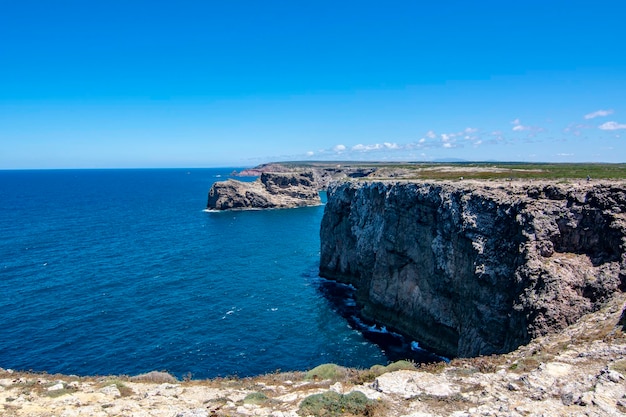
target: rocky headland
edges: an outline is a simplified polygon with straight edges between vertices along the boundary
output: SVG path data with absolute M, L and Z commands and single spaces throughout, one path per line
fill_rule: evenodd
M 491 181 L 458 180 L 454 181 L 416 181 L 344 182 L 331 185 L 321 227 L 321 250 L 320 275 L 354 285 L 364 315 L 410 336 L 439 353 L 451 357 L 468 357 L 510 352 L 537 337 L 561 330 L 574 323 L 585 314 L 595 311 L 626 287 L 626 187 L 621 182 Z
M 319 186 L 315 180 L 312 172 L 268 173 L 263 172 L 255 181 L 249 182 L 230 180 L 214 183 L 208 193 L 207 210 L 234 210 L 257 209 L 290 208 L 320 205 Z
M 259 177 L 254 181 L 245 181 L 229 180 L 214 183 L 209 192 L 207 204 L 207 210 L 243 210 L 285 208 L 291 208 L 320 205 L 321 201 L 318 191 L 325 190 L 332 181 L 366 177 L 377 171 L 376 167 L 333 163 L 269 163 L 237 172 L 233 172 L 232 176 L 245 177 Z
M 318 162 L 307 163 L 299 162 L 283 162 L 281 163 L 269 163 L 260 165 L 256 167 L 232 173 L 235 176 L 243 177 L 252 176 L 260 176 L 265 173 L 306 173 L 312 176 L 312 178 L 318 189 L 326 189 L 330 182 L 367 177 L 378 171 L 380 167 L 373 163 L 365 164 L 342 162 L 330 162 L 326 163 Z M 398 170 L 392 167 L 393 172 Z

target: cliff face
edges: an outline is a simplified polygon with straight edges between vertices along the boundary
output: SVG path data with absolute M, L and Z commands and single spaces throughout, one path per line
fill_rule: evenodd
M 322 224 L 320 275 L 355 285 L 364 315 L 402 331 L 442 354 L 453 356 L 472 356 L 511 351 L 533 338 L 567 326 L 588 312 L 598 309 L 610 296 L 626 287 L 626 190 L 623 183 L 590 183 L 576 184 L 461 181 L 457 182 L 365 183 L 331 184 Z
M 320 205 L 321 201 L 318 191 L 318 187 L 311 172 L 299 172 L 297 173 L 263 173 L 255 182 L 243 182 L 232 180 L 214 183 L 208 194 L 207 208 L 215 210 L 286 208 Z

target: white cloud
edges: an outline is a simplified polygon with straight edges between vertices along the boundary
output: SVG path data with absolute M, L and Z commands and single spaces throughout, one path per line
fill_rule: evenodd
M 421 138 L 418 142 L 420 144 L 422 144 L 426 142 L 426 139 L 425 138 Z
M 570 157 L 575 155 L 572 153 L 558 153 L 557 156 L 564 157 Z
M 314 152 L 313 151 L 310 151 L 306 152 L 306 155 L 309 156 L 313 156 L 314 154 Z
M 342 144 L 338 144 L 332 149 L 336 152 L 342 152 L 346 150 L 346 146 Z
M 572 123 L 563 129 L 564 134 L 565 133 L 570 133 L 576 136 L 580 136 L 582 134 L 582 130 L 584 129 L 588 129 L 593 128 L 593 126 L 584 124 L 576 123 Z
M 450 140 L 450 136 L 452 135 L 445 134 L 441 134 L 441 138 L 443 142 L 449 142 Z
M 351 150 L 356 151 L 369 151 L 376 150 L 381 148 L 381 145 L 377 144 L 369 145 L 357 144 L 351 148 Z
M 477 133 L 478 131 L 478 129 L 476 128 L 467 127 L 464 131 L 465 134 L 470 134 Z
M 521 125 L 521 122 L 519 118 L 517 118 L 510 122 L 514 125 L 512 129 L 514 131 L 518 131 L 527 130 L 527 127 Z
M 437 136 L 434 131 L 431 130 L 426 133 L 426 136 L 431 139 L 435 139 Z
M 447 142 L 443 144 L 443 147 L 446 148 L 451 148 L 454 146 L 451 143 Z
M 607 109 L 609 110 L 598 110 L 594 112 L 585 115 L 584 118 L 587 119 L 592 119 L 598 117 L 602 117 L 610 115 L 614 113 L 615 112 L 611 109 Z
M 545 130 L 544 128 L 536 126 L 532 126 L 522 125 L 520 120 L 521 119 L 517 118 L 510 123 L 514 125 L 511 130 L 518 132 L 525 131 L 530 131 L 529 136 L 533 136 L 540 132 L 544 132 Z
M 529 130 L 533 129 L 531 127 L 522 125 L 520 120 L 521 119 L 517 118 L 510 123 L 514 125 L 512 129 L 514 131 L 520 131 Z
M 403 148 L 396 143 L 385 142 L 382 144 L 369 144 L 371 145 L 358 144 L 351 147 L 352 151 L 364 152 L 380 150 L 384 149 L 387 150 L 397 150 Z
M 621 124 L 614 121 L 608 121 L 610 122 L 606 122 L 599 126 L 599 129 L 604 130 L 613 130 L 626 129 L 626 124 Z

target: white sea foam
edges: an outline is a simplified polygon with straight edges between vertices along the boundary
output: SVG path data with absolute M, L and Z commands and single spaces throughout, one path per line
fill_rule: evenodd
M 368 325 L 361 320 L 358 316 L 353 316 L 352 318 L 359 328 L 365 331 L 374 333 L 389 334 L 395 336 L 402 337 L 398 333 L 388 331 L 385 325 L 379 327 L 376 324 Z
M 412 350 L 417 352 L 421 352 L 432 353 L 420 347 L 418 342 L 416 341 L 412 341 L 410 345 Z M 434 356 L 447 363 L 449 363 L 451 359 L 441 356 L 432 354 L 434 355 Z

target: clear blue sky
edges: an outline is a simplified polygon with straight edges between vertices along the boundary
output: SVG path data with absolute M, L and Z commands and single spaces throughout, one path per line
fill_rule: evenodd
M 626 162 L 626 1 L 586 1 L 296 1 L 188 0 L 170 1 L 0 0 L 0 169 L 29 168 L 176 167 L 247 166 L 269 161 L 333 159 L 427 161 L 443 159 L 580 162 Z

